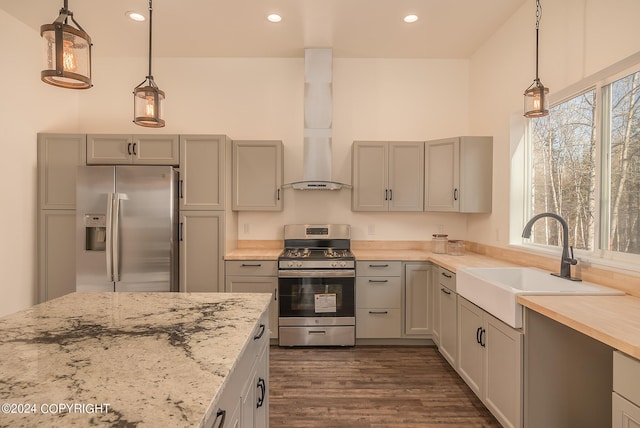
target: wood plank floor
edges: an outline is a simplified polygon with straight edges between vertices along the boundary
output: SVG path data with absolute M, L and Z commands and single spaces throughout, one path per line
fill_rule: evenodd
M 281 348 L 273 345 L 270 350 L 270 428 L 351 428 L 356 428 L 497 427 L 501 426 L 434 347 L 384 347 L 362 346 L 351 348 Z

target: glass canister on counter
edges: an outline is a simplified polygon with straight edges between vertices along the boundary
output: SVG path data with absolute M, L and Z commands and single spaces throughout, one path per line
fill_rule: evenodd
M 461 256 L 465 254 L 465 250 L 464 241 L 462 240 L 449 240 L 447 243 L 447 253 L 450 255 L 457 256 Z
M 448 249 L 448 234 L 432 234 L 432 252 L 439 254 L 446 254 Z

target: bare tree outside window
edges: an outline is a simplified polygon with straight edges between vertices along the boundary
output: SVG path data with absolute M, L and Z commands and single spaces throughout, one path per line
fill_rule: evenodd
M 560 215 L 566 219 L 570 226 L 568 243 L 578 249 L 592 250 L 594 245 L 594 234 L 596 150 L 594 115 L 595 115 L 595 90 L 591 90 L 552 107 L 549 116 L 531 120 L 531 167 L 530 196 L 531 216 L 544 212 L 552 212 Z M 533 242 L 548 245 L 561 245 L 561 231 L 559 223 L 552 219 L 540 220 L 533 233 Z
M 610 193 L 608 198 L 610 214 L 609 234 L 606 249 L 618 252 L 640 254 L 640 104 L 640 73 L 634 73 L 611 84 L 607 93 L 611 96 L 610 127 L 609 167 Z

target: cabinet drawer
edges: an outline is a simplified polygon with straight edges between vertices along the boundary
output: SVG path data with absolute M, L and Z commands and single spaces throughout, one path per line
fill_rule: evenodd
M 457 291 L 456 288 L 456 274 L 444 268 L 439 267 L 438 274 L 438 280 L 440 285 L 444 286 L 453 291 Z
M 401 308 L 401 278 L 397 277 L 356 277 L 356 302 L 358 308 Z
M 234 275 L 241 276 L 277 276 L 277 261 L 269 260 L 245 260 L 241 261 L 225 261 L 225 275 L 230 276 Z
M 270 337 L 269 330 L 269 309 L 263 313 L 255 326 L 245 350 L 243 356 L 246 356 L 253 361 L 258 355 L 264 346 L 268 346 Z
M 619 351 L 614 351 L 613 358 L 613 390 L 635 404 L 640 406 L 640 385 L 637 380 L 640 379 L 640 361 L 637 360 Z
M 401 276 L 401 262 L 377 261 L 357 261 L 356 266 L 356 276 Z
M 386 308 L 384 309 L 356 309 L 356 338 L 397 338 L 401 337 L 401 309 Z

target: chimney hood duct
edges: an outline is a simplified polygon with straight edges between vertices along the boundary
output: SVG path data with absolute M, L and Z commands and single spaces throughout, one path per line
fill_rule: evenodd
M 331 176 L 332 110 L 332 48 L 306 48 L 305 53 L 305 81 L 304 104 L 304 142 L 303 165 L 303 181 L 290 183 L 291 187 L 298 190 L 338 190 L 344 187 L 352 187 L 349 185 L 332 181 Z

